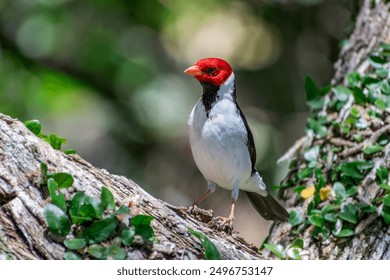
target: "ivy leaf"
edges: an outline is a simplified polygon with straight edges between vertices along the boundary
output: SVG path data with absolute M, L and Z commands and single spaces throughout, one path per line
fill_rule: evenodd
M 73 250 L 79 250 L 85 247 L 86 246 L 86 242 L 85 239 L 81 238 L 76 238 L 72 239 L 69 239 L 64 241 L 64 244 L 68 249 Z
M 49 178 L 47 182 L 47 184 L 51 200 L 52 204 L 56 205 L 58 207 L 65 213 L 66 213 L 67 209 L 65 196 L 61 193 L 59 193 L 57 194 L 58 185 L 56 181 L 52 178 Z
M 107 247 L 100 245 L 91 245 L 88 249 L 89 254 L 97 259 L 102 260 L 112 259 L 113 260 L 122 260 L 126 257 L 125 253 L 123 249 L 115 245 L 112 245 Z
M 386 206 L 382 208 L 382 210 L 381 214 L 384 219 L 384 220 L 386 224 L 390 224 L 390 207 L 386 207 Z
M 291 211 L 290 212 L 290 217 L 288 222 L 293 226 L 296 226 L 302 224 L 305 220 L 303 216 L 299 214 L 300 213 L 294 210 L 293 210 Z
M 69 150 L 65 150 L 64 153 L 65 154 L 70 155 L 71 154 L 75 154 L 78 152 L 74 149 L 67 149 Z
M 323 225 L 323 220 L 324 220 L 322 216 L 314 213 L 314 214 L 311 215 L 308 220 L 309 222 L 310 223 L 316 226 L 317 227 L 321 228 Z
M 348 222 L 355 224 L 357 223 L 357 208 L 355 205 L 351 204 L 346 204 L 341 211 L 338 216 L 342 219 Z
M 382 83 L 381 90 L 381 92 L 385 95 L 390 95 L 390 84 L 388 80 L 384 80 Z
M 343 201 L 346 197 L 346 191 L 342 183 L 338 182 L 335 182 L 333 186 L 333 189 L 336 195 L 338 202 L 339 202 Z
M 126 246 L 130 246 L 134 240 L 135 238 L 135 232 L 133 228 L 129 228 L 124 230 L 123 230 L 121 234 L 121 239 L 122 243 Z
M 64 212 L 57 206 L 52 204 L 51 204 L 44 206 L 44 215 L 49 228 L 50 232 L 64 236 L 65 236 L 69 233 L 71 228 L 71 224 L 68 218 Z
M 281 259 L 285 259 L 286 257 L 286 252 L 282 245 L 279 244 L 277 245 L 266 243 L 264 243 L 263 246 L 272 252 L 278 257 Z
M 135 232 L 136 234 L 140 235 L 146 239 L 148 240 L 154 236 L 154 232 L 150 225 L 151 221 L 155 218 L 147 215 L 143 215 L 139 214 L 140 215 L 137 215 L 131 219 L 131 225 L 134 226 Z
M 214 244 L 202 233 L 194 230 L 188 227 L 187 230 L 188 228 L 189 233 L 190 233 L 198 238 L 202 243 L 202 247 L 204 248 L 205 252 L 205 259 L 208 260 L 219 260 L 221 259 L 220 254 L 218 250 Z
M 351 90 L 350 89 L 343 86 L 336 86 L 338 87 L 334 87 L 332 91 L 334 92 L 337 100 L 343 102 L 347 101 L 349 96 L 353 94 Z
M 43 137 L 44 140 L 50 144 L 53 148 L 57 150 L 61 150 L 61 147 L 63 143 L 64 145 L 67 141 L 66 139 L 58 136 L 52 133 L 48 136 Z
M 383 150 L 383 146 L 382 146 L 375 144 L 371 144 L 366 147 L 365 147 L 363 151 L 366 155 L 370 155 Z
M 311 101 L 319 97 L 320 96 L 319 91 L 319 90 L 313 79 L 308 76 L 305 79 L 305 87 L 306 99 L 307 101 Z
M 49 177 L 53 178 L 57 183 L 59 189 L 68 188 L 74 183 L 74 179 L 73 179 L 72 175 L 71 175 L 67 173 L 62 172 L 58 173 L 55 173 L 50 175 Z
M 90 243 L 98 243 L 108 239 L 117 227 L 119 223 L 117 219 L 112 217 L 111 217 L 101 220 L 95 221 L 88 227 L 84 229 L 82 233 L 82 237 L 86 239 Z
M 67 251 L 64 255 L 64 259 L 67 260 L 81 260 L 81 257 L 77 254 L 73 252 L 69 251 Z
M 390 194 L 386 194 L 388 195 L 384 196 L 383 201 L 384 206 L 390 207 Z
M 381 184 L 387 184 L 388 180 L 389 173 L 388 169 L 384 166 L 380 166 L 377 170 L 376 173 L 377 177 L 379 180 Z
M 107 187 L 103 186 L 101 192 L 101 201 L 103 209 L 114 210 L 115 208 L 115 203 L 113 195 L 109 189 Z
M 367 102 L 367 98 L 365 94 L 364 94 L 362 89 L 358 87 L 354 87 L 352 90 L 352 93 L 357 104 L 363 105 Z
M 334 230 L 333 232 L 333 235 L 340 238 L 344 237 L 348 237 L 354 235 L 354 231 L 350 229 L 343 229 L 338 233 L 337 234 Z
M 377 68 L 381 66 L 380 65 L 387 63 L 387 60 L 384 58 L 379 56 L 371 55 L 373 56 L 369 56 L 369 61 L 373 67 Z
M 326 123 L 326 119 L 325 118 L 321 118 L 317 120 L 313 118 L 309 118 L 308 121 L 308 128 L 312 130 L 314 134 L 322 138 L 323 137 L 325 137 L 327 133 L 327 128 L 324 124 Z
M 319 153 L 319 146 L 316 146 L 312 147 L 313 148 L 307 150 L 306 152 L 305 150 L 304 156 L 305 160 L 310 161 L 317 161 L 317 160 Z
M 41 132 L 41 127 L 42 129 L 41 123 L 37 120 L 29 120 L 24 122 L 25 126 L 33 133 L 38 137 Z
M 303 249 L 304 245 L 303 239 L 299 238 L 296 238 L 293 242 L 290 247 L 293 248 L 298 248 Z
M 72 222 L 79 225 L 87 221 L 89 221 L 95 218 L 100 218 L 103 212 L 101 205 L 100 200 L 93 199 L 88 196 L 86 196 L 84 192 L 77 192 L 69 204 L 69 212 Z

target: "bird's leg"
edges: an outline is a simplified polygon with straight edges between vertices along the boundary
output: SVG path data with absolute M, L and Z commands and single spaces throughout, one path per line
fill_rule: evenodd
M 202 194 L 193 204 L 188 207 L 188 211 L 191 212 L 195 206 L 198 206 L 200 202 L 204 199 L 210 194 L 214 192 L 216 187 L 216 184 L 212 182 L 208 182 L 207 185 L 207 191 Z
M 222 229 L 226 226 L 228 227 L 228 231 L 231 232 L 233 228 L 233 223 L 235 206 L 235 202 L 237 201 L 239 193 L 239 182 L 235 183 L 233 187 L 231 196 L 232 200 L 231 209 L 230 214 L 228 218 L 218 217 L 216 219 L 222 221 L 218 227 Z

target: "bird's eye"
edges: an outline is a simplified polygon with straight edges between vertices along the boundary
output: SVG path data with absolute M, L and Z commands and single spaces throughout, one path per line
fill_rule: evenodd
M 206 69 L 203 71 L 207 74 L 215 74 L 217 69 L 218 68 L 212 67 Z

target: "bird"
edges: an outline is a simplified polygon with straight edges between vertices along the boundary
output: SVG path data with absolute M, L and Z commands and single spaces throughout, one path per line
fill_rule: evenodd
M 207 189 L 191 206 L 197 206 L 206 197 L 215 191 L 217 185 L 231 191 L 231 207 L 229 216 L 222 221 L 222 226 L 233 228 L 235 206 L 240 190 L 245 192 L 253 206 L 264 219 L 283 222 L 289 219 L 289 212 L 272 197 L 259 173 L 255 168 L 256 156 L 256 150 L 253 135 L 243 112 L 237 102 L 235 76 L 230 64 L 221 58 L 205 58 L 198 61 L 183 72 L 194 77 L 201 83 L 203 91 L 200 98 L 193 108 L 188 119 L 189 140 L 192 153 L 195 163 L 207 182 Z

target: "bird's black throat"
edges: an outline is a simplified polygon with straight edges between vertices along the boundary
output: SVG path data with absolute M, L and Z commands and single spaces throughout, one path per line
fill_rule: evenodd
M 210 110 L 211 110 L 213 106 L 219 98 L 218 93 L 220 86 L 217 86 L 209 82 L 201 82 L 202 88 L 203 86 L 202 102 L 205 108 L 206 112 L 206 116 L 209 117 Z M 236 93 L 235 84 L 233 90 L 232 94 L 233 98 L 236 103 Z

